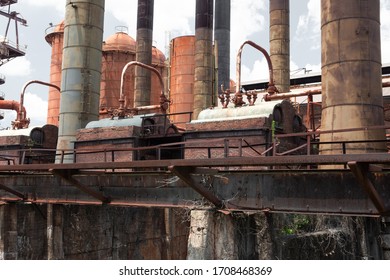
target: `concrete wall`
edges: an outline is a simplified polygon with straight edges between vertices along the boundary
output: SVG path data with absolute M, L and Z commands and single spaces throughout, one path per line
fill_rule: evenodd
M 81 206 L 71 206 L 53 205 L 52 215 L 46 216 L 47 205 L 22 205 L 10 204 L 8 205 L 0 205 L 0 259 L 22 259 L 26 260 L 41 259 L 47 259 L 49 254 L 51 259 L 78 259 L 82 260 L 107 259 L 185 259 L 187 254 L 188 224 L 188 218 L 185 211 L 153 208 L 132 208 Z

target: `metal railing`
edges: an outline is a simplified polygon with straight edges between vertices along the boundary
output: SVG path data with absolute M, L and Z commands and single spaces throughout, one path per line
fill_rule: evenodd
M 338 130 L 330 131 L 320 131 L 286 134 L 275 134 L 273 142 L 249 143 L 248 138 L 230 137 L 216 139 L 194 140 L 182 142 L 177 142 L 144 147 L 110 148 L 103 149 L 89 148 L 81 148 L 70 150 L 42 149 L 17 149 L 0 151 L 0 162 L 4 162 L 8 165 L 27 165 L 31 163 L 52 163 L 56 160 L 58 164 L 63 164 L 66 157 L 71 155 L 73 159 L 73 163 L 83 163 L 94 162 L 111 163 L 127 161 L 158 160 L 171 159 L 186 160 L 184 154 L 193 151 L 194 153 L 187 158 L 194 159 L 194 158 L 208 160 L 212 159 L 274 157 L 281 158 L 293 155 L 300 157 L 305 157 L 316 156 L 317 152 L 313 153 L 313 150 L 318 150 L 321 145 L 340 145 L 340 154 L 335 156 L 342 156 L 348 154 L 348 144 L 365 143 L 390 143 L 389 139 L 381 140 L 360 140 L 323 142 L 317 141 L 312 141 L 313 135 L 354 131 L 385 129 L 389 129 L 390 126 L 373 126 L 375 127 Z M 300 145 L 285 151 L 278 151 L 282 145 L 282 139 L 287 139 L 298 138 L 306 142 Z M 181 157 L 165 157 L 162 155 L 172 153 L 174 152 Z M 308 165 L 307 169 L 314 167 Z M 285 166 L 290 165 L 287 161 Z

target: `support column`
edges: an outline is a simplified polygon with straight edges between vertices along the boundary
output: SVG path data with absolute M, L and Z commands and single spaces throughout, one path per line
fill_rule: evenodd
M 137 30 L 136 41 L 136 61 L 143 63 L 150 66 L 152 63 L 153 25 L 154 4 L 154 0 L 138 0 Z M 135 70 L 135 84 L 134 107 L 145 106 L 152 105 L 150 104 L 151 96 L 151 71 L 137 66 Z
M 381 74 L 380 14 L 380 0 L 321 0 L 322 20 L 322 110 L 321 131 L 354 128 L 360 128 L 384 125 L 384 119 Z M 365 141 L 385 139 L 385 129 L 369 130 L 321 135 L 321 142 L 358 140 Z M 354 143 L 346 145 L 346 153 L 363 153 L 382 152 L 386 151 L 385 143 Z M 340 144 L 320 145 L 320 154 L 342 154 L 343 150 Z
M 270 57 L 272 62 L 275 85 L 280 93 L 290 92 L 290 39 L 289 8 L 289 0 L 270 0 Z
M 194 96 L 193 119 L 196 120 L 201 111 L 208 108 L 212 105 L 213 85 L 213 40 L 212 42 L 213 34 L 213 0 L 196 0 L 195 34 L 196 39 L 195 44 L 195 67 L 194 90 Z
M 235 237 L 236 232 L 232 216 L 231 215 L 227 215 L 213 211 L 203 210 L 192 210 L 191 214 L 190 231 L 188 243 L 188 247 L 187 260 L 212 260 L 216 259 L 227 260 L 238 259 L 237 247 Z
M 47 243 L 48 253 L 47 251 L 48 260 L 60 260 L 64 259 L 63 242 L 63 206 L 59 205 L 47 204 Z

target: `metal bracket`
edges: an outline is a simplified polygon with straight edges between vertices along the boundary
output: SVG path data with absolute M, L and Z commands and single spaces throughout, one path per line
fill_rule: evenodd
M 370 172 L 370 165 L 367 163 L 352 162 L 348 162 L 348 165 L 352 172 L 355 176 L 357 180 L 361 185 L 368 195 L 375 206 L 379 212 L 379 213 L 384 214 L 390 212 L 390 209 L 386 208 L 386 207 L 382 198 L 371 181 L 368 177 L 368 173 Z
M 111 198 L 102 194 L 102 193 L 96 191 L 80 183 L 80 182 L 73 178 L 73 175 L 77 174 L 77 171 L 76 173 L 71 170 L 67 170 L 51 169 L 52 174 L 61 178 L 79 189 L 84 192 L 101 201 L 104 203 L 109 203 L 111 202 Z
M 212 173 L 216 173 L 217 171 L 210 169 L 202 169 L 191 167 L 187 167 L 169 166 L 168 168 L 171 172 L 177 176 L 190 187 L 193 189 L 213 204 L 218 208 L 222 208 L 223 207 L 223 203 L 221 199 L 219 199 L 216 195 L 206 188 L 202 186 L 199 185 L 191 176 L 191 174 L 197 173 L 200 171 L 204 171 L 209 174 Z

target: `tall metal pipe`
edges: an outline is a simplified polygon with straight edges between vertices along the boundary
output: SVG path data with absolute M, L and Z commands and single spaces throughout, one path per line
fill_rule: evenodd
M 289 27 L 290 29 L 289 18 L 289 0 L 270 0 L 270 56 L 272 61 L 275 81 L 275 85 L 280 93 L 288 92 L 290 88 L 290 34 Z
M 218 88 L 222 87 L 226 90 L 230 88 L 230 35 L 231 13 L 231 0 L 215 0 L 215 24 L 214 39 L 218 47 Z
M 101 73 L 102 50 L 105 0 L 67 0 L 66 2 L 62 72 L 60 111 L 58 149 L 73 149 L 77 130 L 84 127 L 91 121 L 98 120 L 99 116 L 99 100 Z M 73 162 L 73 157 L 70 156 L 64 161 L 69 162 Z
M 62 61 L 63 49 L 64 27 L 64 20 L 61 23 L 53 28 L 48 29 L 48 32 L 45 38 L 52 48 L 51 58 L 50 75 L 50 83 L 55 85 L 59 87 L 61 86 L 61 73 Z M 58 126 L 59 121 L 60 101 L 60 95 L 57 90 L 57 89 L 50 87 L 49 92 L 48 104 L 47 123 Z
M 333 130 L 384 125 L 384 118 L 381 75 L 380 13 L 380 0 L 342 0 L 321 0 L 322 22 L 322 109 L 321 130 Z M 385 140 L 385 129 L 354 132 L 327 134 L 321 136 L 321 141 L 376 140 Z M 384 143 L 360 143 L 358 144 L 348 144 L 346 148 L 347 153 L 381 152 L 386 150 Z M 322 154 L 337 154 L 342 153 L 342 147 L 338 145 L 320 145 Z
M 137 61 L 147 65 L 152 65 L 153 22 L 154 6 L 154 0 L 138 0 L 137 24 L 136 45 L 136 59 Z M 151 74 L 149 70 L 140 67 L 136 67 L 135 72 L 135 95 L 134 106 L 137 107 L 150 105 L 151 95 Z
M 212 104 L 213 78 L 213 9 L 213 0 L 196 0 L 195 32 L 195 67 L 194 90 L 194 96 L 193 119 L 196 119 L 201 111 L 211 106 Z

